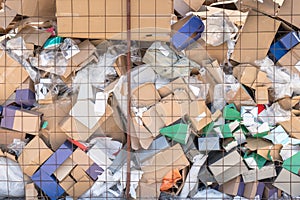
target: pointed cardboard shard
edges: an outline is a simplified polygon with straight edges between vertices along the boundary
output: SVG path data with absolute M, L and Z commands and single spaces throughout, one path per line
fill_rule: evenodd
M 172 139 L 173 140 L 182 144 L 186 144 L 190 134 L 189 125 L 181 123 L 177 124 L 162 128 L 160 131 L 161 134 Z

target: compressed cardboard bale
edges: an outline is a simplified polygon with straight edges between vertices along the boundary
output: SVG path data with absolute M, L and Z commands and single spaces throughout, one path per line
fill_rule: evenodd
M 42 16 L 48 18 L 54 18 L 55 16 L 55 11 L 56 9 L 55 4 L 55 0 L 25 0 L 27 1 L 19 0 L 8 0 L 5 2 L 8 7 L 16 11 L 17 11 L 18 14 L 33 17 L 37 17 Z
M 127 28 L 122 24 L 126 24 L 126 0 L 114 0 L 110 1 L 100 0 L 86 0 L 74 3 L 72 0 L 57 0 L 56 2 L 57 12 L 56 12 L 58 24 L 58 35 L 64 37 L 86 38 L 103 39 L 118 39 L 125 40 L 127 36 L 126 37 Z M 155 0 L 145 1 L 135 0 L 131 2 L 131 35 L 133 40 L 147 40 L 151 41 L 156 40 L 164 40 L 166 41 L 170 38 L 168 34 L 171 29 L 170 22 L 171 14 L 173 14 L 173 0 L 159 1 Z

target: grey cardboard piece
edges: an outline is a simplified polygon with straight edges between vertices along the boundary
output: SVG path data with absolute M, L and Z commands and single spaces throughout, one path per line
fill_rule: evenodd
M 209 168 L 214 176 L 216 180 L 219 184 L 223 184 L 244 173 L 248 171 L 248 169 L 245 164 L 244 165 L 243 159 L 237 151 L 234 151 L 229 154 L 210 165 Z
M 254 170 L 250 170 L 247 172 L 242 174 L 244 182 L 246 183 L 251 182 L 253 182 L 269 178 L 276 177 L 277 175 L 274 165 L 270 165 L 268 166 L 264 166 L 263 168 Z
M 142 162 L 150 158 L 161 151 L 166 149 L 170 147 L 170 145 L 166 139 L 166 137 L 165 136 L 161 136 L 154 140 L 153 141 L 149 148 L 146 150 L 140 150 L 135 152 L 136 158 L 136 160 L 139 166 L 140 166 Z
M 206 165 L 205 165 L 200 169 L 199 176 L 199 180 L 206 186 L 212 185 L 212 184 L 216 182 L 216 180 L 209 170 L 208 169 Z
M 198 141 L 199 151 L 203 151 L 207 152 L 220 150 L 220 148 L 219 137 L 206 137 L 204 138 L 198 138 Z
M 283 168 L 277 177 L 273 185 L 277 188 L 285 192 L 290 195 L 295 197 L 300 195 L 300 189 L 299 191 L 300 185 L 300 176 L 294 174 Z
M 281 22 L 272 18 L 258 13 L 254 11 L 250 11 L 248 17 L 240 35 L 235 46 L 234 51 L 231 56 L 231 60 L 235 61 L 239 63 L 250 63 L 254 65 L 256 60 L 260 60 L 265 58 L 268 52 L 272 42 L 279 27 Z M 256 34 L 259 32 L 261 34 Z

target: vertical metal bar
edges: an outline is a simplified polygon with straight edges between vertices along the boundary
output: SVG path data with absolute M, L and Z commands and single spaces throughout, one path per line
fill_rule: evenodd
M 130 198 L 129 190 L 130 192 L 130 181 L 131 183 L 130 175 L 130 171 L 131 151 L 131 135 L 130 137 L 131 129 L 131 120 L 130 122 L 131 116 L 131 0 L 127 0 L 127 87 L 128 91 L 127 98 L 127 170 L 126 189 L 125 193 L 126 195 L 126 199 Z

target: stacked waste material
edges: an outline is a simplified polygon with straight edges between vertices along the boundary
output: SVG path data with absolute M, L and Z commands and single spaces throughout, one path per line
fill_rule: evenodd
M 1 166 L 0 198 L 43 199 L 64 199 L 123 198 L 127 190 L 133 199 L 289 199 L 300 197 L 300 75 L 299 71 L 300 39 L 300 8 L 295 0 L 242 0 L 221 1 L 213 0 L 135 0 L 131 2 L 131 44 L 128 52 L 126 19 L 126 1 L 84 0 L 3 0 L 1 6 L 0 70 L 1 78 L 0 90 L 1 112 L 0 134 L 1 152 Z M 126 162 L 130 146 L 130 163 Z M 130 164 L 130 184 L 127 171 Z M 132 140 L 126 142 L 128 134 Z

